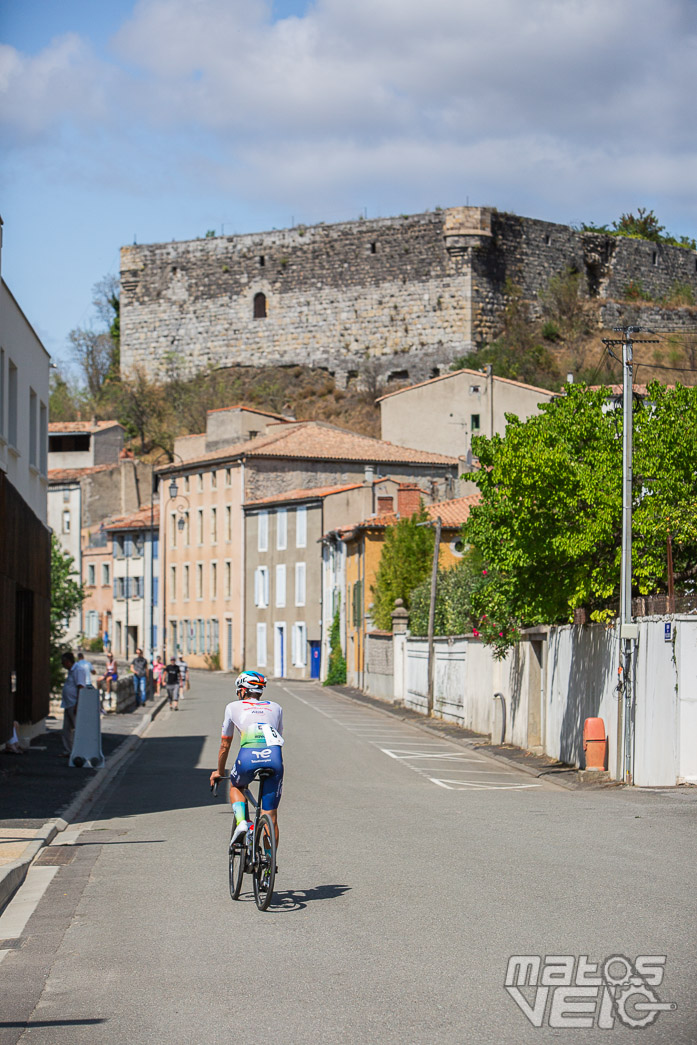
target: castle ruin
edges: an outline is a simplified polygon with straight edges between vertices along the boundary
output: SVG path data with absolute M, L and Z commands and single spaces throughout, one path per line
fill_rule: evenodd
M 151 375 L 164 374 L 171 360 L 185 375 L 210 366 L 305 365 L 328 370 L 341 385 L 357 377 L 369 364 L 380 379 L 424 380 L 448 369 L 453 359 L 497 336 L 508 280 L 519 286 L 534 312 L 551 277 L 571 269 L 583 275 L 588 298 L 598 301 L 598 325 L 615 326 L 626 316 L 626 287 L 632 282 L 655 302 L 668 295 L 676 285 L 688 286 L 697 300 L 697 256 L 693 251 L 652 242 L 591 232 L 478 207 L 457 207 L 409 216 L 292 228 L 278 231 L 125 247 L 121 251 L 121 367 L 125 374 L 141 368 Z M 697 331 L 697 309 L 663 309 L 657 305 L 648 309 L 643 322 L 663 331 Z

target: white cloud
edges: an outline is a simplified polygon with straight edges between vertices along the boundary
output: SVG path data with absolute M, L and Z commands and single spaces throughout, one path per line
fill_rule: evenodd
M 21 138 L 55 134 L 56 126 L 110 128 L 123 161 L 137 164 L 138 143 L 153 134 L 164 145 L 171 170 L 193 170 L 254 199 L 331 201 L 394 191 L 396 210 L 406 191 L 428 198 L 471 184 L 482 202 L 498 203 L 501 197 L 534 201 L 540 214 L 545 199 L 579 202 L 629 193 L 673 193 L 685 207 L 693 207 L 691 186 L 696 179 L 692 77 L 697 49 L 697 22 L 693 0 L 487 0 L 333 0 L 318 0 L 304 16 L 270 22 L 270 4 L 257 0 L 140 0 L 112 43 L 113 61 L 99 63 L 86 43 L 71 34 L 56 40 L 43 53 L 30 58 L 8 47 L 0 48 L 0 96 L 5 104 L 5 120 Z M 202 151 L 196 158 L 187 156 L 187 137 Z

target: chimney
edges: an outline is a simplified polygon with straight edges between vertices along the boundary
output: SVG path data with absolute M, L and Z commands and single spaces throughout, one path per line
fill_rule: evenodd
M 423 494 L 421 490 L 416 484 L 400 483 L 397 492 L 397 510 L 401 518 L 408 518 L 419 511 Z

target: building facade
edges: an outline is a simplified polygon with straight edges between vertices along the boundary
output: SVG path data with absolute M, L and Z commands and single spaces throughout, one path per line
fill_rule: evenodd
M 49 663 L 50 537 L 47 521 L 47 443 L 50 357 L 0 275 L 0 621 L 3 627 L 0 648 L 0 745 L 11 738 L 15 720 L 25 735 L 32 733 L 48 712 L 50 681 Z M 0 273 L 2 253 L 2 223 L 0 219 Z
M 451 372 L 437 378 L 384 395 L 378 399 L 381 415 L 381 437 L 386 440 L 417 448 L 452 454 L 466 459 L 471 453 L 471 438 L 476 435 L 505 434 L 506 414 L 514 414 L 522 420 L 537 413 L 540 405 L 552 401 L 556 396 L 554 392 L 496 376 L 489 373 L 466 369 Z
M 226 670 L 244 666 L 256 652 L 246 648 L 245 587 L 254 581 L 246 571 L 245 504 L 297 490 L 331 486 L 342 486 L 372 481 L 382 473 L 401 481 L 420 481 L 425 488 L 452 489 L 457 482 L 458 462 L 453 457 L 409 450 L 317 422 L 280 422 L 273 418 L 265 433 L 221 445 L 209 452 L 204 441 L 197 446 L 197 456 L 176 461 L 159 470 L 161 515 L 162 591 L 162 619 L 167 654 L 181 649 L 194 667 L 219 663 Z M 233 407 L 228 418 L 233 430 L 239 421 L 240 407 Z M 214 423 L 218 432 L 222 413 L 216 410 Z
M 112 559 L 112 588 L 113 596 L 111 648 L 114 655 L 130 661 L 140 647 L 150 662 L 158 651 L 161 634 L 159 630 L 159 505 L 153 507 L 145 507 L 135 513 L 113 520 L 104 527 L 111 541 Z
M 498 335 L 508 280 L 520 287 L 525 301 L 539 314 L 540 296 L 552 278 L 570 269 L 581 274 L 588 299 L 596 302 L 598 319 L 611 329 L 638 306 L 625 301 L 628 286 L 633 282 L 657 303 L 679 285 L 688 286 L 697 298 L 697 276 L 694 251 L 634 239 L 576 230 L 571 227 L 500 212 L 494 208 L 465 206 L 421 214 L 170 243 L 123 247 L 121 253 L 121 363 L 125 373 L 142 367 L 148 374 L 163 373 L 172 353 L 179 354 L 182 369 L 192 372 L 209 366 L 301 364 L 328 369 L 340 383 L 358 379 L 370 358 L 378 377 L 422 381 L 448 369 L 453 359 Z M 697 331 L 697 309 L 663 309 L 654 304 L 649 325 L 665 330 Z

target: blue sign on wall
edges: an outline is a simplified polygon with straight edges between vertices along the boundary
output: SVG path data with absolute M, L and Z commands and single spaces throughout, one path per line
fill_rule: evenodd
M 664 624 L 664 642 L 672 642 L 672 622 L 666 621 Z

